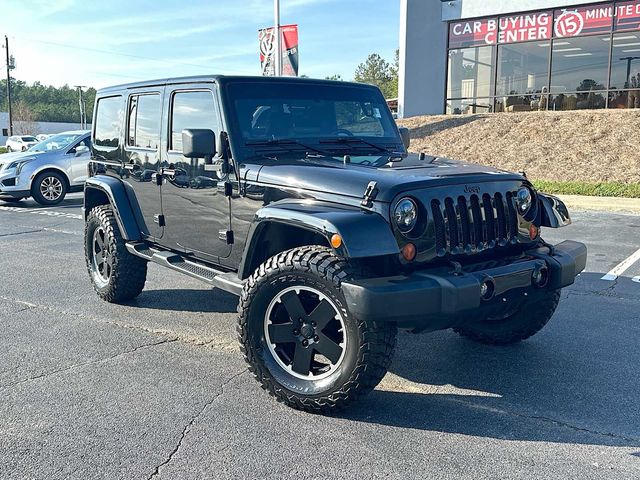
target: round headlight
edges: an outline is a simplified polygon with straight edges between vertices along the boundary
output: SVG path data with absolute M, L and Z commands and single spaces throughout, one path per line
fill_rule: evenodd
M 518 213 L 522 216 L 526 215 L 532 207 L 533 201 L 533 195 L 531 191 L 528 187 L 522 187 L 517 191 L 516 198 L 516 204 L 518 211 Z
M 408 233 L 415 227 L 418 217 L 418 209 L 416 204 L 411 198 L 402 198 L 397 204 L 394 210 L 394 219 L 399 230 L 403 233 Z

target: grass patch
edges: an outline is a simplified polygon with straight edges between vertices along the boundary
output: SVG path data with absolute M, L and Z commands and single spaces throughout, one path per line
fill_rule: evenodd
M 7 147 L 0 147 L 0 154 L 3 154 L 8 152 L 9 151 L 5 148 Z
M 534 186 L 539 190 L 546 193 L 558 194 L 593 196 L 623 197 L 628 198 L 640 198 L 640 183 L 607 182 L 593 183 L 573 181 L 568 181 L 564 182 L 539 180 L 541 181 L 533 181 Z

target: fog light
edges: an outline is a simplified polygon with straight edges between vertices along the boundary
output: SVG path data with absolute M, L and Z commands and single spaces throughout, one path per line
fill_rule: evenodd
M 548 280 L 548 270 L 546 266 L 544 266 L 535 269 L 532 275 L 532 281 L 537 287 L 541 287 L 545 286 Z
M 401 251 L 403 258 L 407 261 L 412 261 L 415 259 L 416 255 L 416 248 L 414 244 L 412 243 L 408 243 L 403 247 Z
M 491 279 L 487 279 L 482 282 L 480 289 L 481 298 L 485 300 L 488 300 L 492 298 L 494 294 L 495 288 L 493 281 Z

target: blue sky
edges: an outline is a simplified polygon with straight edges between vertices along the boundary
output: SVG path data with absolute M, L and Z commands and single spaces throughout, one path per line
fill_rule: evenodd
M 194 1 L 146 0 L 0 0 L 0 9 L 3 13 L 0 32 L 9 36 L 11 50 L 16 58 L 15 78 L 31 82 L 38 80 L 45 84 L 62 85 L 84 85 L 98 87 L 144 79 L 212 73 L 260 75 L 257 30 L 273 23 L 273 0 L 198 0 Z M 298 23 L 300 40 L 300 73 L 315 77 L 337 74 L 351 80 L 356 67 L 369 53 L 378 52 L 390 61 L 398 44 L 399 0 L 281 0 L 281 23 Z

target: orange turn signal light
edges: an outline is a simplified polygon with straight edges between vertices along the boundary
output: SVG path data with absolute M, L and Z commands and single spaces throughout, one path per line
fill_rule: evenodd
M 338 234 L 333 234 L 330 240 L 332 247 L 336 249 L 339 248 L 342 244 L 342 237 Z
M 415 259 L 416 255 L 416 246 L 412 243 L 407 243 L 401 250 L 402 255 L 405 260 L 408 261 L 412 261 Z
M 532 224 L 531 224 L 529 228 L 529 236 L 531 240 L 532 240 L 536 239 L 539 233 L 539 231 L 538 227 Z

